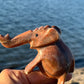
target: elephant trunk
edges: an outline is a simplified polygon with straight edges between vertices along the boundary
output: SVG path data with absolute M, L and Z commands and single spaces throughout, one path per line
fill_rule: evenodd
M 15 47 L 29 43 L 31 41 L 32 31 L 33 30 L 28 30 L 30 31 L 27 31 L 18 35 L 11 39 L 7 39 L 7 40 L 1 43 L 4 47 L 8 48 L 12 48 Z

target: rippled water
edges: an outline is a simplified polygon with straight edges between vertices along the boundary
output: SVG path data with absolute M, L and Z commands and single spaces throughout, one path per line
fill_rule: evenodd
M 11 37 L 15 37 L 14 36 L 19 34 L 30 29 L 33 29 L 40 26 L 49 25 L 55 25 L 62 29 L 62 34 L 61 36 L 63 40 L 71 50 L 75 58 L 76 66 L 77 67 L 83 67 L 84 65 L 84 45 L 84 1 L 82 0 L 0 0 L 0 34 L 4 35 L 8 33 L 9 33 Z M 15 48 L 10 49 L 4 48 L 0 43 L 0 70 L 6 68 L 23 69 L 26 65 L 28 63 L 34 58 L 37 52 L 34 50 L 30 50 L 29 48 L 29 44 L 25 45 Z

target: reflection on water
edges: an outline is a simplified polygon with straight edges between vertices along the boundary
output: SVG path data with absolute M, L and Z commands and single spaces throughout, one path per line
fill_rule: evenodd
M 76 63 L 76 67 L 83 67 L 84 65 L 84 51 L 83 53 L 84 47 L 83 48 L 84 42 L 84 6 L 84 1 L 82 0 L 74 0 L 70 1 L 66 0 L 30 0 L 0 0 L 0 34 L 6 35 L 5 34 L 9 33 L 11 37 L 15 37 L 14 36 L 30 29 L 33 29 L 40 26 L 49 25 L 55 25 L 61 28 L 62 32 L 62 34 L 61 36 L 65 43 L 68 45 L 72 52 L 75 58 Z M 20 69 L 24 68 L 27 63 L 28 63 L 33 59 L 37 52 L 35 50 L 31 50 L 29 49 L 29 45 L 26 45 L 11 49 L 7 49 L 3 47 L 0 44 L 0 70 L 1 70 L 5 68 L 11 68 Z

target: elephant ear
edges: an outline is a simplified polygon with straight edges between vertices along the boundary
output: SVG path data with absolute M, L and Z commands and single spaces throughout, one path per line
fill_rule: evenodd
M 52 28 L 54 28 L 59 32 L 57 33 L 61 34 L 61 32 L 60 28 L 56 26 L 52 26 Z
M 30 42 L 30 48 L 34 48 L 41 47 L 51 44 L 55 42 L 59 39 L 59 34 L 57 30 L 53 28 L 48 28 L 47 30 L 40 35 L 38 36 L 39 37 Z

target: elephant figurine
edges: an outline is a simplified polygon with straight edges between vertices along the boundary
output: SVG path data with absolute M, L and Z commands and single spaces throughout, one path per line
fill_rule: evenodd
M 60 37 L 61 31 L 57 26 L 51 26 L 45 25 L 47 26 L 42 26 L 33 30 L 29 30 L 14 37 L 15 38 L 10 38 L 9 34 L 8 34 L 4 36 L 0 35 L 0 42 L 3 46 L 7 48 L 11 48 L 15 47 L 29 43 L 30 44 L 30 48 L 32 49 L 36 49 L 38 52 L 37 56 L 27 65 L 25 69 L 25 73 L 28 74 L 37 66 L 38 66 L 42 73 L 47 76 L 51 78 L 57 79 L 58 80 L 57 84 L 64 84 L 66 77 L 67 73 L 70 73 L 74 71 L 74 67 L 75 61 L 74 63 L 74 58 L 70 50 L 61 39 Z

